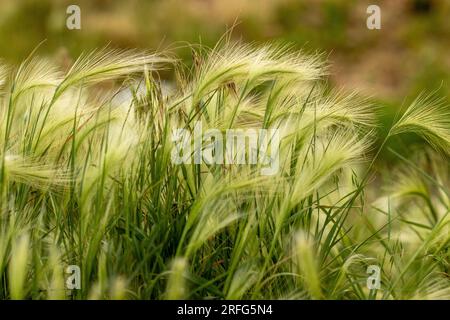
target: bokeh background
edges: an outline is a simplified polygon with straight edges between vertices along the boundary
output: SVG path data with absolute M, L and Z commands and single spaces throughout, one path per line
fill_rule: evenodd
M 187 45 L 191 43 L 212 46 L 230 29 L 232 38 L 250 42 L 287 41 L 308 52 L 325 52 L 331 65 L 329 81 L 332 85 L 357 90 L 373 98 L 381 108 L 380 119 L 386 129 L 399 108 L 411 102 L 421 91 L 437 91 L 437 95 L 449 102 L 450 85 L 450 0 L 246 0 L 73 0 L 0 0 L 0 57 L 11 63 L 18 63 L 31 53 L 42 41 L 46 40 L 38 49 L 38 55 L 47 55 L 66 67 L 82 52 L 109 44 L 114 47 L 139 48 L 154 50 L 171 48 L 188 66 L 191 62 L 191 51 Z M 66 7 L 72 3 L 81 7 L 81 30 L 67 30 L 66 25 Z M 367 6 L 375 3 L 381 7 L 381 30 L 370 30 L 366 28 Z M 396 141 L 394 145 L 401 147 L 410 144 Z

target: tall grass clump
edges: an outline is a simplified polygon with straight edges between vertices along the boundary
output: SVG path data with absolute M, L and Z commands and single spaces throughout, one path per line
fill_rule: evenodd
M 196 52 L 193 66 L 189 71 L 167 55 L 105 49 L 82 55 L 66 73 L 49 61 L 32 55 L 17 67 L 0 66 L 0 299 L 191 299 L 383 299 L 450 298 L 449 259 L 449 175 L 450 125 L 447 105 L 430 97 L 419 97 L 395 122 L 381 145 L 376 144 L 378 136 L 376 110 L 370 102 L 356 93 L 330 89 L 326 82 L 327 66 L 320 55 L 308 55 L 284 45 L 257 46 L 238 43 L 220 43 L 214 48 Z M 176 164 L 170 160 L 174 146 L 173 131 L 182 128 L 193 133 L 198 122 L 206 129 L 223 135 L 230 129 L 277 129 L 279 133 L 279 169 L 271 176 L 261 175 L 261 164 Z M 408 132 L 415 133 L 431 146 L 404 156 L 398 153 L 398 165 L 375 166 L 378 156 L 390 138 Z M 67 288 L 65 270 L 71 264 L 81 269 L 81 284 L 77 289 Z M 378 265 L 381 270 L 381 288 L 369 289 L 366 285 L 368 265 Z M 160 68 L 174 68 L 177 76 L 170 88 L 159 80 Z M 200 152 L 197 141 L 192 142 L 192 156 Z

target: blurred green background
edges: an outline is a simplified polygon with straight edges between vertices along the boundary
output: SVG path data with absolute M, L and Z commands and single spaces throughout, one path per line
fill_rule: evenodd
M 405 105 L 423 91 L 435 91 L 449 103 L 450 81 L 450 0 L 275 0 L 126 0 L 0 0 L 0 56 L 8 62 L 17 63 L 24 59 L 41 41 L 46 40 L 39 49 L 39 54 L 51 56 L 65 68 L 82 52 L 109 44 L 115 47 L 155 49 L 172 48 L 188 65 L 191 60 L 191 52 L 186 43 L 197 43 L 212 46 L 233 26 L 232 38 L 255 42 L 286 40 L 309 52 L 325 52 L 331 64 L 330 83 L 339 87 L 358 90 L 372 97 L 382 108 L 381 121 L 388 125 L 400 106 Z M 81 7 L 81 30 L 67 30 L 66 25 L 66 9 L 71 3 Z M 370 30 L 366 28 L 367 6 L 375 3 L 381 7 L 381 30 Z M 404 143 L 394 143 L 400 145 L 408 145 Z

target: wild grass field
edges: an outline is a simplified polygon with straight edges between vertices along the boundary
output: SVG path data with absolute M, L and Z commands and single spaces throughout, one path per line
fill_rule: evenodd
M 80 56 L 67 71 L 62 71 L 51 61 L 33 53 L 19 66 L 1 66 L 0 163 L 0 299 L 450 299 L 449 255 L 450 161 L 450 112 L 443 100 L 425 93 L 403 108 L 385 135 L 379 128 L 376 105 L 358 93 L 332 88 L 327 82 L 329 67 L 323 55 L 309 55 L 285 45 L 259 45 L 222 41 L 213 48 L 195 47 L 192 67 L 183 66 L 173 55 L 129 50 L 102 49 Z M 192 164 L 175 164 L 170 160 L 173 147 L 172 131 L 177 128 L 192 130 L 196 121 L 201 121 L 203 128 L 278 129 L 280 133 L 279 170 L 274 176 L 260 175 L 260 165 Z M 390 139 L 410 133 L 427 142 L 404 155 L 391 151 L 399 161 L 375 166 L 379 153 L 387 150 Z M 81 269 L 81 289 L 67 290 L 65 268 L 75 264 Z M 368 289 L 368 266 L 379 266 L 381 273 L 381 288 Z M 159 80 L 158 71 L 173 69 L 177 79 L 170 86 Z

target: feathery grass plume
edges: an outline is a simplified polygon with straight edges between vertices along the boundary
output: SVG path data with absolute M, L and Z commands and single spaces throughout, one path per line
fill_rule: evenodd
M 110 290 L 110 296 L 112 300 L 123 300 L 127 298 L 127 287 L 126 280 L 122 277 L 118 276 L 113 279 Z
M 308 56 L 294 51 L 286 45 L 268 45 L 260 47 L 237 43 L 228 43 L 223 46 L 219 45 L 210 52 L 206 60 L 199 68 L 196 74 L 193 92 L 193 104 L 194 106 L 204 97 L 219 86 L 234 81 L 244 81 L 246 93 L 259 82 L 277 78 L 275 77 L 294 79 L 298 81 L 310 81 L 319 79 L 324 74 L 324 69 L 323 64 L 318 56 Z
M 64 271 L 62 267 L 63 265 L 60 252 L 56 246 L 52 245 L 50 249 L 50 258 L 48 262 L 48 266 L 51 272 L 51 276 L 49 285 L 48 289 L 47 300 L 64 300 L 66 297 L 66 291 L 64 278 L 63 273 Z
M 14 241 L 12 246 L 11 253 L 11 259 L 9 265 L 8 275 L 8 279 L 10 290 L 11 299 L 17 300 L 24 299 L 27 293 L 26 284 L 26 280 L 28 276 L 28 266 L 30 253 L 30 249 L 29 236 L 25 234 Z
M 417 173 L 417 172 L 410 168 L 406 170 L 402 168 L 395 172 L 392 180 L 394 183 L 387 188 L 387 193 L 394 197 L 401 197 L 411 195 L 418 195 L 426 198 L 430 196 L 427 186 L 424 181 Z
M 294 240 L 293 253 L 293 257 L 298 274 L 302 275 L 302 278 L 306 286 L 306 288 L 313 299 L 319 299 L 323 298 L 323 295 L 321 287 L 320 274 L 318 264 L 315 253 L 316 251 L 312 242 L 307 236 L 304 232 L 299 231 L 295 235 Z
M 242 299 L 249 289 L 254 285 L 258 278 L 258 270 L 250 265 L 246 264 L 238 268 L 234 274 L 232 279 L 230 285 L 226 298 L 228 300 L 237 300 Z
M 337 299 L 341 298 L 345 295 L 345 291 L 348 290 L 351 285 L 347 280 L 351 275 L 350 268 L 354 265 L 364 262 L 366 260 L 364 256 L 360 254 L 353 254 L 344 260 L 340 266 L 338 267 L 337 276 L 334 280 L 335 282 L 332 290 L 330 294 L 330 298 Z
M 319 97 L 315 100 L 313 105 L 309 104 L 307 106 L 306 111 L 311 113 L 316 112 L 316 119 L 319 123 L 322 120 L 335 125 L 345 125 L 349 124 L 353 126 L 357 126 L 361 128 L 369 129 L 376 126 L 376 119 L 375 117 L 376 109 L 368 100 L 368 99 L 361 96 L 355 91 L 347 93 L 342 90 L 337 90 L 327 93 L 319 87 Z
M 7 79 L 9 74 L 9 69 L 6 65 L 5 66 L 1 60 L 0 61 L 0 99 L 3 94 L 3 88 L 6 83 L 7 83 Z
M 430 148 L 424 150 L 420 149 L 412 151 L 412 155 L 409 160 L 401 156 L 402 164 L 393 170 L 393 174 L 392 183 L 386 188 L 386 192 L 397 201 L 395 205 L 400 212 L 401 205 L 405 207 L 404 212 L 408 215 L 408 219 L 425 224 L 434 223 L 444 216 L 449 209 L 449 190 L 450 183 L 448 179 L 448 172 L 449 168 L 446 156 Z M 421 221 L 420 216 L 426 217 L 428 221 Z M 418 216 L 413 214 L 414 212 L 421 213 Z
M 439 154 L 435 153 L 428 153 L 429 155 L 434 179 L 435 179 L 438 191 L 438 195 L 441 201 L 440 202 L 444 208 L 450 209 L 450 166 L 448 160 L 443 156 Z
M 417 98 L 414 101 L 408 108 L 398 121 L 395 123 L 390 132 L 390 136 L 407 132 L 414 132 L 423 138 L 434 147 L 442 151 L 448 155 L 450 155 L 450 107 L 445 104 L 443 100 L 435 97 L 431 94 L 427 95 L 422 94 Z
M 222 196 L 211 197 L 206 201 L 203 204 L 191 236 L 189 240 L 185 255 L 186 257 L 190 257 L 191 254 L 201 246 L 205 244 L 208 240 L 221 230 L 230 225 L 240 218 L 239 214 L 233 211 L 233 203 L 228 199 Z
M 397 206 L 408 203 L 411 199 L 420 198 L 430 210 L 422 210 L 425 209 L 421 206 L 421 213 L 429 216 L 428 211 L 430 211 L 432 219 L 430 222 L 437 221 L 438 217 L 435 209 L 431 200 L 432 196 L 428 187 L 424 180 L 419 175 L 417 172 L 410 168 L 400 168 L 394 174 L 392 179 L 393 183 L 387 188 L 386 193 L 389 194 L 392 199 L 397 200 Z M 409 207 L 408 213 L 409 219 L 411 219 L 413 210 Z
M 144 136 L 138 131 L 143 129 L 131 118 L 130 111 L 118 108 L 110 112 L 105 120 L 97 119 L 102 125 L 100 126 L 93 124 L 95 130 L 91 137 L 83 142 L 98 145 L 99 147 L 92 150 L 88 144 L 84 149 L 89 148 L 90 166 L 85 169 L 83 180 L 84 186 L 83 197 L 90 197 L 95 187 L 99 182 L 103 183 L 103 187 L 109 188 L 111 180 L 104 181 L 104 177 L 115 177 L 120 174 L 128 174 L 130 170 L 135 162 L 139 146 Z
M 178 257 L 173 260 L 171 268 L 167 282 L 166 293 L 166 300 L 174 300 L 187 299 L 188 295 L 186 280 L 187 273 L 188 263 L 185 258 Z
M 329 90 L 324 86 L 319 84 L 305 92 L 297 85 L 285 88 L 282 92 L 278 93 L 277 99 L 280 99 L 272 117 L 272 121 L 280 121 L 280 119 L 286 119 L 292 121 L 294 118 L 306 128 L 318 130 L 325 130 L 333 125 L 338 126 L 348 126 L 357 127 L 362 130 L 367 130 L 376 126 L 376 108 L 365 98 L 361 96 L 356 92 L 346 92 L 342 90 Z
M 22 63 L 16 73 L 12 83 L 12 98 L 13 103 L 23 94 L 27 93 L 27 91 L 34 89 L 39 89 L 41 90 L 55 88 L 59 85 L 62 80 L 62 74 L 55 65 L 53 65 L 50 61 L 35 57 L 31 57 Z
M 435 277 L 431 277 L 431 276 L 422 283 L 417 287 L 414 294 L 411 298 L 411 300 L 450 300 L 450 281 L 445 276 L 438 274 L 431 274 Z
M 66 89 L 81 84 L 86 85 L 119 78 L 125 76 L 129 76 L 144 70 L 144 66 L 148 66 L 151 70 L 155 70 L 159 68 L 164 64 L 172 61 L 171 59 L 156 55 L 143 52 L 139 52 L 135 50 L 126 50 L 110 49 L 106 47 L 105 48 L 82 55 L 78 58 L 66 75 L 61 83 L 55 91 L 55 97 L 59 97 Z
M 292 193 L 289 201 L 291 207 L 298 203 L 308 196 L 336 173 L 340 169 L 354 164 L 363 160 L 365 154 L 368 150 L 370 146 L 370 137 L 359 138 L 356 132 L 348 131 L 338 131 L 329 138 L 316 141 L 315 154 L 311 155 L 307 149 L 299 157 L 297 172 L 293 185 Z
M 88 300 L 100 300 L 102 295 L 101 286 L 98 282 L 94 282 L 94 283 L 90 289 L 89 291 Z
M 42 165 L 36 162 L 26 160 L 18 156 L 10 155 L 6 155 L 4 159 L 4 164 L 7 180 L 13 182 L 17 182 L 31 186 L 37 189 L 46 189 L 51 186 L 60 187 L 65 187 L 70 181 L 70 175 L 59 169 L 46 165 Z

